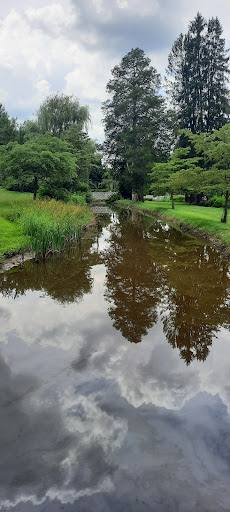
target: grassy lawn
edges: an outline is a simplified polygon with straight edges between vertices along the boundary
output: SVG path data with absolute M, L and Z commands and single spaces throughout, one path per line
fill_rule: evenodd
M 22 232 L 22 228 L 16 223 L 10 221 L 6 219 L 7 214 L 11 211 L 13 204 L 18 203 L 23 203 L 27 200 L 30 200 L 32 198 L 32 194 L 28 193 L 23 193 L 7 191 L 3 189 L 0 189 L 0 258 L 5 254 L 11 254 L 19 250 L 25 243 L 25 238 Z
M 203 207 L 178 203 L 175 203 L 175 210 L 172 210 L 171 206 L 171 202 L 164 202 L 146 201 L 142 203 L 136 203 L 136 207 L 141 209 L 156 212 L 161 214 L 168 218 L 172 217 L 179 220 L 179 221 L 193 226 L 202 229 L 202 230 L 219 238 L 226 244 L 230 245 L 230 216 L 226 225 L 221 222 L 223 208 Z M 117 203 L 130 205 L 133 203 L 129 200 L 122 200 Z

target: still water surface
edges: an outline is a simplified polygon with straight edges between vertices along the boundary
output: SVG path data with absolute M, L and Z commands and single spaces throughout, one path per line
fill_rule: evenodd
M 19 512 L 83 512 L 127 512 L 131 511 L 220 512 L 230 510 L 230 283 L 229 262 L 211 247 L 160 222 L 149 218 L 135 217 L 124 212 L 98 216 L 98 229 L 87 233 L 81 245 L 59 257 L 38 265 L 31 262 L 0 276 L 0 510 Z

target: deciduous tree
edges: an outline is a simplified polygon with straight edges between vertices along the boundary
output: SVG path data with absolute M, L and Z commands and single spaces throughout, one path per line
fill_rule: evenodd
M 69 151 L 68 145 L 64 142 L 48 133 L 41 135 L 35 139 L 29 140 L 22 145 L 15 142 L 2 147 L 0 153 L 0 169 L 3 175 L 3 184 L 6 183 L 9 177 L 13 178 L 22 189 L 31 185 L 33 188 L 34 198 L 35 200 L 40 184 L 52 185 L 54 187 L 60 187 L 70 185 L 76 174 L 76 161 L 74 157 Z
M 74 95 L 70 96 L 57 93 L 46 98 L 46 99 L 40 107 L 37 113 L 37 119 L 40 132 L 44 134 L 45 132 L 49 131 L 55 136 L 60 138 L 63 132 L 68 129 L 72 125 L 77 125 L 79 129 L 83 129 L 87 124 L 90 118 L 89 114 L 89 110 L 87 106 L 81 106 L 78 100 Z

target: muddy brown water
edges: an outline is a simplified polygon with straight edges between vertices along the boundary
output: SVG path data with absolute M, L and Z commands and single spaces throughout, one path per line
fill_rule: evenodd
M 98 216 L 98 229 L 87 233 L 80 246 L 71 249 L 60 257 L 51 258 L 43 265 L 28 260 L 22 268 L 16 268 L 0 276 L 0 511 L 24 512 L 62 511 L 127 512 L 132 511 L 221 512 L 230 510 L 230 307 L 230 280 L 229 263 L 218 251 L 198 240 L 151 218 L 132 216 L 125 211 Z

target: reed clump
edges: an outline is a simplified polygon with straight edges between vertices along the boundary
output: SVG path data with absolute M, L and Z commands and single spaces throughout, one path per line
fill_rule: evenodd
M 28 239 L 28 244 L 35 253 L 36 259 L 45 258 L 50 252 L 60 252 L 68 245 L 80 239 L 83 226 L 87 225 L 91 218 L 92 214 L 87 207 L 65 203 L 51 199 L 41 200 L 31 201 L 26 209 L 23 209 L 20 221 L 22 224 L 24 233 Z

